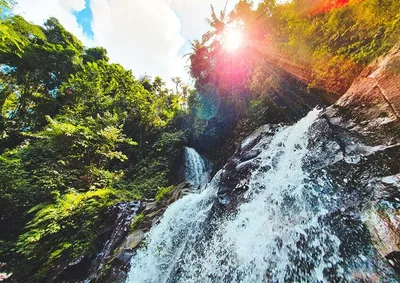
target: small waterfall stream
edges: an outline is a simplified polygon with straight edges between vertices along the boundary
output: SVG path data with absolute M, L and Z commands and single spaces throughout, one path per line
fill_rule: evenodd
M 341 247 L 341 240 L 336 236 L 330 223 L 331 212 L 340 207 L 339 198 L 331 183 L 325 178 L 311 179 L 306 165 L 307 156 L 315 154 L 308 149 L 311 136 L 309 130 L 318 117 L 320 111 L 314 110 L 295 125 L 281 128 L 267 144 L 261 139 L 254 148 L 262 153 L 257 157 L 259 166 L 251 171 L 250 175 L 245 181 L 248 188 L 236 210 L 215 217 L 215 212 L 213 208 L 218 200 L 217 195 L 223 170 L 218 173 L 202 190 L 188 195 L 172 204 L 166 211 L 160 223 L 152 228 L 146 239 L 146 246 L 138 250 L 132 261 L 132 266 L 127 283 L 137 283 L 208 282 L 212 283 L 229 282 L 372 282 L 376 275 L 386 274 L 389 282 L 396 281 L 382 261 L 374 259 L 374 250 L 361 248 L 349 256 L 345 257 L 346 253 Z M 189 168 L 193 168 L 187 178 L 196 184 L 201 183 L 204 177 L 196 172 L 204 172 L 204 163 L 193 149 L 187 148 L 186 155 L 192 157 L 188 160 Z M 353 233 L 359 233 L 356 226 Z
M 204 159 L 197 153 L 195 149 L 187 147 L 185 147 L 184 157 L 185 161 L 184 177 L 186 182 L 190 183 L 192 186 L 196 186 L 207 183 L 209 180 L 209 174 L 207 169 L 207 165 Z

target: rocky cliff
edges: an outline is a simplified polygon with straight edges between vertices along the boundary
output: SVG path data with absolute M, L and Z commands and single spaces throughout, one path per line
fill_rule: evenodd
M 367 67 L 343 96 L 334 105 L 323 110 L 310 130 L 311 137 L 308 146 L 309 153 L 306 157 L 305 167 L 313 181 L 323 180 L 333 188 L 335 196 L 339 198 L 337 206 L 324 221 L 341 241 L 341 256 L 350 260 L 355 255 L 360 254 L 362 249 L 371 249 L 387 260 L 396 272 L 400 273 L 400 97 L 400 45 L 396 45 L 389 54 L 379 59 Z M 223 213 L 234 210 L 241 203 L 248 188 L 248 183 L 243 181 L 255 170 L 259 168 L 261 148 L 266 148 L 279 130 L 278 125 L 266 125 L 256 131 L 242 143 L 241 147 L 228 162 L 222 175 L 220 188 L 218 192 L 219 202 L 215 210 Z M 362 274 L 360 279 L 367 280 L 382 278 L 379 274 Z

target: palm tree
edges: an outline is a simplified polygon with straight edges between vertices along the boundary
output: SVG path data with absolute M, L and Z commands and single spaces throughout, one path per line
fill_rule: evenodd
M 220 35 L 224 32 L 225 28 L 227 15 L 226 14 L 226 10 L 227 4 L 226 2 L 224 9 L 220 12 L 220 16 L 218 17 L 212 4 L 211 7 L 211 17 L 205 20 L 210 25 L 211 29 L 211 30 L 204 34 L 202 38 L 203 43 L 206 43 L 214 37 Z
M 191 52 L 188 53 L 183 56 L 184 57 L 189 56 L 189 61 L 193 55 L 197 53 L 200 49 L 204 48 L 204 43 L 197 39 L 190 42 L 191 44 Z
M 204 43 L 198 40 L 195 40 L 191 42 L 191 49 L 192 49 L 190 53 L 183 55 L 185 56 L 189 56 L 188 61 L 190 60 L 191 65 L 190 63 L 189 71 L 192 77 L 201 80 L 201 78 L 205 76 L 204 70 L 205 71 L 209 69 L 209 64 L 208 57 L 209 53 L 208 49 L 204 44 Z

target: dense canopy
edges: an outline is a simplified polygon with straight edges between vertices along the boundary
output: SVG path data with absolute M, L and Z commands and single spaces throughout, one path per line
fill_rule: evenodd
M 189 72 L 195 83 L 193 89 L 177 78 L 173 79 L 174 89 L 169 89 L 161 78 L 145 76 L 138 78 L 118 64 L 110 63 L 106 49 L 99 47 L 87 48 L 53 17 L 40 26 L 30 23 L 22 17 L 9 12 L 9 0 L 0 0 L 1 14 L 0 25 L 0 162 L 0 262 L 8 263 L 7 268 L 20 282 L 44 282 L 53 267 L 75 259 L 80 255 L 90 253 L 103 224 L 104 213 L 107 208 L 120 201 L 154 197 L 180 181 L 179 166 L 185 145 L 196 147 L 219 167 L 233 152 L 242 138 L 264 123 L 293 123 L 313 107 L 331 103 L 347 90 L 354 79 L 367 64 L 386 52 L 396 43 L 400 29 L 400 0 L 350 0 L 324 1 L 296 0 L 280 5 L 274 0 L 264 0 L 256 7 L 249 1 L 239 1 L 233 11 L 216 11 L 211 6 L 210 29 L 202 38 L 192 42 L 192 51 L 187 55 Z

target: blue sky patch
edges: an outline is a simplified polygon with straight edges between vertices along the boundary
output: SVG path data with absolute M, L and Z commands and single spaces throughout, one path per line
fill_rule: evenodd
M 84 33 L 90 38 L 93 38 L 94 34 L 91 28 L 91 23 L 93 19 L 93 16 L 90 5 L 90 0 L 86 0 L 86 8 L 83 10 L 78 12 L 74 12 L 74 14 L 77 19 L 78 24 L 82 26 L 83 28 Z

